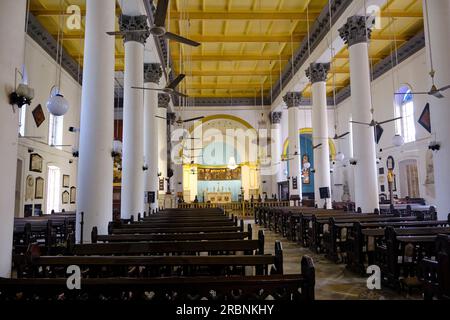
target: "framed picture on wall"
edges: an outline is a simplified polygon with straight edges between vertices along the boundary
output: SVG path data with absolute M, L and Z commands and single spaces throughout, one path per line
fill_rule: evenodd
M 30 162 L 29 171 L 37 172 L 42 173 L 43 163 L 43 159 L 39 154 L 35 153 L 34 153 L 30 155 Z
M 68 188 L 70 185 L 70 176 L 68 175 L 63 175 L 63 178 L 62 185 L 64 188 Z
M 33 117 L 35 121 L 36 127 L 38 127 L 45 121 L 45 117 L 41 104 L 39 104 L 32 112 Z
M 44 191 L 44 179 L 41 177 L 37 177 L 35 180 L 35 199 L 43 199 Z
M 68 191 L 63 191 L 62 196 L 62 204 L 67 204 L 69 203 L 70 195 Z
M 70 189 L 70 203 L 72 204 L 76 203 L 76 187 L 72 186 Z

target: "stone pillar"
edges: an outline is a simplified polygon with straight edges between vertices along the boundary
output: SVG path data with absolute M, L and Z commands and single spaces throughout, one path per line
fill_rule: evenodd
M 277 195 L 277 199 L 279 199 L 278 194 L 278 182 L 283 180 L 283 171 L 281 163 L 281 159 L 282 147 L 280 121 L 281 123 L 282 112 L 272 112 L 270 116 L 271 124 L 271 136 L 272 140 L 271 147 L 272 170 L 272 182 L 271 193 Z
M 150 203 L 148 198 L 147 202 L 144 206 L 144 211 L 151 212 L 158 208 L 157 198 L 158 190 L 158 142 L 157 137 L 158 135 L 157 120 L 156 116 L 158 107 L 158 92 L 154 91 L 159 88 L 159 84 L 162 73 L 161 65 L 157 63 L 146 63 L 144 66 L 144 87 L 154 90 L 144 90 L 144 153 L 145 165 L 147 169 L 144 174 L 145 178 L 145 192 L 153 196 L 154 203 Z
M 18 143 L 19 111 L 16 106 L 12 107 L 9 104 L 9 94 L 15 91 L 14 85 L 15 81 L 15 68 L 20 70 L 23 64 L 24 50 L 24 38 L 26 7 L 26 0 L 18 0 L 14 1 L 0 1 L 0 39 L 2 44 L 0 47 L 0 84 L 1 88 L 0 93 L 0 146 L 2 151 L 0 171 L 0 277 L 10 277 L 11 269 L 13 232 L 15 201 L 15 192 L 17 163 Z
M 115 0 L 110 0 L 100 3 L 94 0 L 88 0 L 86 11 L 86 26 L 84 52 L 83 79 L 81 105 L 79 149 L 78 172 L 77 214 L 76 237 L 78 243 L 81 239 L 80 222 L 80 213 L 84 211 L 83 236 L 83 242 L 89 242 L 92 227 L 96 226 L 100 234 L 107 234 L 108 223 L 112 219 L 113 159 L 111 154 L 114 135 L 114 50 L 115 39 L 105 33 L 115 29 Z
M 302 183 L 300 163 L 301 155 L 299 133 L 299 108 L 302 96 L 300 92 L 288 92 L 283 98 L 288 108 L 288 113 L 289 151 L 289 156 L 288 154 L 289 162 L 289 190 L 291 205 L 297 205 L 302 200 Z
M 440 150 L 433 152 L 434 164 L 434 174 L 436 195 L 436 199 L 435 203 L 439 219 L 445 220 L 450 210 L 450 198 L 449 194 L 450 186 L 450 180 L 449 176 L 450 170 L 450 128 L 449 124 L 450 120 L 450 91 L 441 92 L 444 97 L 440 99 L 433 96 L 427 96 L 431 106 L 431 127 L 436 140 L 440 145 Z M 431 70 L 430 47 L 431 47 L 433 66 L 435 73 L 435 84 L 438 89 L 450 84 L 450 65 L 448 60 L 448 56 L 450 51 L 450 23 L 449 19 L 450 13 L 450 0 L 441 0 L 439 1 L 423 1 L 423 5 L 425 22 L 425 31 L 427 58 L 427 63 Z M 430 79 L 428 88 L 433 84 Z M 428 25 L 429 29 L 430 38 L 428 35 Z M 429 19 L 427 19 L 427 11 Z
M 362 16 L 353 16 L 348 18 L 347 22 L 339 31 L 341 37 L 349 47 L 350 67 L 350 74 L 352 110 L 352 119 L 356 121 L 370 123 L 372 119 L 371 112 L 372 106 L 371 97 L 370 74 L 368 47 L 368 39 L 370 39 L 371 29 L 367 27 L 366 17 Z M 361 207 L 363 212 L 373 212 L 375 208 L 379 208 L 379 203 L 377 173 L 376 156 L 374 133 L 374 128 L 367 125 L 361 125 L 353 124 L 353 136 L 354 156 L 357 161 L 355 168 L 355 199 L 356 207 Z
M 326 83 L 328 72 L 330 68 L 330 63 L 312 63 L 306 73 L 312 84 L 312 116 L 313 138 L 313 145 L 315 146 L 322 145 L 314 149 L 314 184 L 315 203 L 319 208 L 326 206 L 327 209 L 331 209 L 331 188 L 330 165 L 330 156 L 328 140 L 328 125 L 327 108 Z M 318 188 L 327 187 L 330 194 L 330 198 L 325 200 L 320 199 L 320 189 Z
M 167 185 L 166 181 L 167 177 L 167 110 L 169 106 L 170 100 L 170 95 L 161 92 L 158 96 L 159 116 L 166 118 L 166 119 L 158 118 L 158 168 L 160 184 L 162 179 L 163 190 L 159 189 L 160 197 L 163 201 L 167 190 Z
M 124 88 L 123 125 L 123 140 L 122 173 L 121 208 L 121 214 L 122 218 L 129 218 L 133 214 L 135 218 L 138 213 L 143 213 L 144 195 L 144 143 L 143 116 L 144 112 L 143 107 L 143 92 L 132 88 L 133 86 L 142 87 L 144 77 L 143 68 L 144 44 L 149 35 L 149 31 L 125 33 L 124 39 L 125 55 Z M 148 30 L 147 20 L 147 16 L 131 16 L 121 15 L 119 23 L 121 31 Z

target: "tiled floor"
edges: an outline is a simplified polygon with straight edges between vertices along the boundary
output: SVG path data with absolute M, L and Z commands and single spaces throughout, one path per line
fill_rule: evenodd
M 411 299 L 421 299 L 421 297 L 417 292 L 410 296 L 405 293 L 400 294 L 388 288 L 383 288 L 380 290 L 369 290 L 366 285 L 367 278 L 360 276 L 346 269 L 344 264 L 336 264 L 326 259 L 323 255 L 315 254 L 308 249 L 288 240 L 280 235 L 265 229 L 265 253 L 274 253 L 274 244 L 276 240 L 281 240 L 283 249 L 284 272 L 288 274 L 300 273 L 300 260 L 303 255 L 309 255 L 313 259 L 316 270 L 316 299 L 327 300 L 343 300 L 348 299 L 353 300 L 357 299 L 368 300 L 388 300 Z M 261 228 L 257 225 L 253 225 L 253 220 L 246 220 L 246 224 L 252 223 L 254 235 L 253 239 L 257 238 L 257 233 Z

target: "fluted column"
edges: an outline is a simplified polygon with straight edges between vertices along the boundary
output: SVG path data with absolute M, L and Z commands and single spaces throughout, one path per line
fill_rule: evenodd
M 271 124 L 271 136 L 272 140 L 271 147 L 272 171 L 272 182 L 271 193 L 276 194 L 278 199 L 278 182 L 282 180 L 281 152 L 282 151 L 281 132 L 280 124 L 282 115 L 282 112 L 272 112 L 270 116 Z
M 114 135 L 114 38 L 105 33 L 115 29 L 115 0 L 108 0 L 100 3 L 95 0 L 87 0 L 86 26 L 84 52 L 83 79 L 81 105 L 78 174 L 77 217 L 76 240 L 81 241 L 80 219 L 80 213 L 84 211 L 83 242 L 89 242 L 92 227 L 97 227 L 100 234 L 106 234 L 108 222 L 112 220 L 113 159 L 111 154 Z
M 450 106 L 450 91 L 441 92 L 444 97 L 440 99 L 433 96 L 428 97 L 431 107 L 431 127 L 440 147 L 439 151 L 434 152 L 434 173 L 436 196 L 435 202 L 439 218 L 444 221 L 450 211 L 450 198 L 449 194 L 450 186 L 450 180 L 449 176 L 450 170 Z M 428 0 L 423 2 L 425 25 L 427 60 L 429 68 L 431 67 L 430 48 L 431 47 L 433 65 L 436 86 L 440 88 L 450 84 L 450 66 L 448 58 L 450 51 L 450 23 L 449 19 L 450 15 L 450 1 L 446 0 L 432 1 Z M 432 83 L 430 80 L 427 88 L 431 87 Z M 428 36 L 428 26 L 430 36 Z M 429 19 L 427 17 L 427 11 Z
M 158 118 L 158 171 L 160 175 L 159 178 L 160 182 L 159 183 L 163 185 L 163 190 L 159 189 L 160 196 L 161 200 L 165 198 L 165 193 L 167 190 L 167 185 L 166 181 L 167 177 L 167 115 L 167 108 L 169 107 L 170 99 L 170 95 L 161 92 L 158 96 L 159 116 L 166 119 Z
M 138 213 L 143 213 L 144 209 L 144 152 L 143 107 L 143 92 L 132 88 L 133 86 L 142 87 L 144 78 L 143 67 L 144 45 L 149 35 L 148 31 L 141 32 L 125 33 L 124 39 L 125 55 L 124 88 L 123 129 L 122 181 L 121 200 L 121 216 L 128 219 L 132 214 L 136 217 Z M 136 30 L 148 30 L 147 20 L 147 16 L 132 16 L 120 15 L 120 30 L 125 32 Z
M 330 165 L 330 157 L 328 139 L 328 125 L 327 108 L 326 83 L 328 72 L 330 68 L 330 63 L 312 63 L 306 73 L 307 77 L 309 78 L 312 84 L 312 116 L 313 138 L 313 146 L 321 145 L 314 149 L 314 184 L 315 204 L 319 207 L 323 207 L 325 203 L 326 208 L 331 209 L 331 188 Z M 330 195 L 330 199 L 322 200 L 320 197 L 320 188 L 328 188 Z
M 349 47 L 351 96 L 352 106 L 352 119 L 356 121 L 370 123 L 372 119 L 371 112 L 372 106 L 371 97 L 370 74 L 368 47 L 368 40 L 370 39 L 371 29 L 367 27 L 366 17 L 362 16 L 353 16 L 348 18 L 347 22 L 340 30 L 340 36 Z M 355 125 L 353 127 L 353 136 L 354 156 L 357 161 L 355 168 L 355 200 L 356 206 L 361 208 L 363 212 L 373 212 L 375 208 L 379 208 L 379 204 L 377 172 L 375 142 L 374 137 L 374 128 L 367 125 Z
M 282 98 L 288 107 L 288 111 L 289 153 L 288 158 L 290 158 L 289 163 L 289 191 L 291 204 L 296 205 L 302 198 L 302 186 L 300 162 L 301 153 L 299 135 L 299 108 L 302 96 L 300 92 L 289 92 Z
M 157 120 L 156 116 L 158 107 L 158 92 L 154 89 L 158 89 L 160 80 L 162 75 L 162 69 L 160 64 L 156 63 L 146 63 L 144 66 L 144 87 L 154 90 L 145 90 L 144 95 L 144 158 L 147 169 L 144 174 L 145 178 L 145 192 L 149 195 L 147 196 L 153 195 L 154 202 L 152 204 L 147 197 L 147 202 L 144 207 L 144 210 L 148 210 L 150 212 L 158 208 L 157 198 L 158 190 L 158 142 L 157 137 L 158 135 Z
M 26 0 L 16 0 L 14 1 L 0 1 L 0 40 L 2 44 L 0 47 L 0 114 L 0 146 L 2 153 L 0 163 L 0 260 L 0 277 L 10 277 L 12 256 L 13 228 L 14 220 L 16 175 L 18 144 L 18 130 L 19 122 L 18 118 L 19 112 L 15 105 L 15 113 L 9 103 L 9 99 L 8 95 L 15 90 L 14 86 L 15 80 L 15 68 L 20 69 L 23 63 L 24 47 L 24 37 L 26 6 Z

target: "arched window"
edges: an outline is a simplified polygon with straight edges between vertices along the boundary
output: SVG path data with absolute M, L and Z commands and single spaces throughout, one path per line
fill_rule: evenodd
M 55 116 L 51 114 L 49 114 L 49 145 L 57 146 L 55 147 L 58 149 L 62 149 L 61 144 L 62 146 L 63 132 L 63 121 L 64 116 Z
M 411 89 L 407 86 L 403 86 L 398 90 L 395 101 L 395 116 L 403 118 L 397 121 L 396 122 L 396 134 L 402 135 L 404 139 L 405 143 L 414 142 L 416 139 L 415 121 L 414 114 L 414 107 L 413 96 L 411 93 Z

